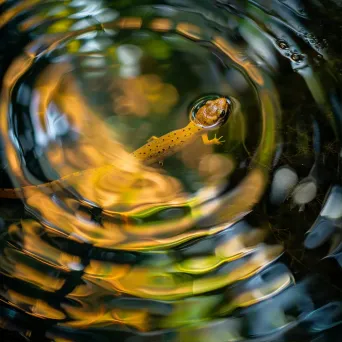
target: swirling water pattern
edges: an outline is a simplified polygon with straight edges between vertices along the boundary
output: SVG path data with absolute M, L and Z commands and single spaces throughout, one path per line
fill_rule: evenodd
M 23 216 L 4 221 L 1 239 L 1 328 L 16 332 L 29 341 L 146 341 L 274 341 L 322 338 L 341 323 L 342 311 L 340 291 L 320 278 L 304 277 L 295 262 L 306 267 L 312 251 L 341 264 L 341 130 L 340 79 L 327 45 L 308 30 L 311 24 L 306 8 L 298 1 L 114 1 L 25 1 L 1 1 L 0 28 L 9 45 L 2 44 L 0 122 L 4 171 L 10 179 L 4 181 L 2 197 L 15 197 L 13 191 L 5 189 L 10 182 L 17 189 L 26 212 Z M 234 111 L 217 133 L 226 139 L 222 146 L 203 146 L 199 140 L 163 162 L 162 166 L 147 167 L 141 164 L 130 154 L 150 138 L 186 126 L 190 109 L 204 94 L 220 94 L 233 100 Z M 290 248 L 292 239 L 301 239 L 299 252 Z M 4 207 L 19 203 L 3 200 Z

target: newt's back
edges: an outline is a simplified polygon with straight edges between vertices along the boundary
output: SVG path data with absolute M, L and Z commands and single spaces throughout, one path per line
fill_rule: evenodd
M 199 127 L 192 122 L 190 122 L 186 127 L 168 133 L 158 138 L 152 138 L 149 142 L 131 154 L 135 157 L 146 164 L 153 164 L 163 160 L 167 157 L 172 155 L 177 152 L 183 149 L 183 147 L 191 143 L 202 133 L 203 129 Z

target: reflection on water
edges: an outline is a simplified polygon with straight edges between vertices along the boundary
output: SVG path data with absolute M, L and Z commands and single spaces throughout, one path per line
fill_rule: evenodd
M 342 319 L 340 283 L 342 200 L 341 175 L 341 131 L 340 76 L 336 71 L 337 59 L 324 41 L 311 32 L 310 7 L 306 8 L 298 1 L 166 1 L 0 1 L 0 29 L 8 44 L 0 45 L 1 79 L 0 119 L 2 156 L 0 273 L 1 328 L 29 341 L 193 341 L 282 341 L 309 340 L 332 341 Z

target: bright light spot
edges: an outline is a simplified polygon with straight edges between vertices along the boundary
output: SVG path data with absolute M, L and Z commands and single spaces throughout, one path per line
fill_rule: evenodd
M 97 32 L 95 31 L 91 32 L 89 32 L 82 34 L 77 37 L 78 39 L 89 40 L 93 39 L 97 36 Z
M 273 179 L 270 196 L 271 202 L 275 204 L 279 204 L 284 201 L 294 187 L 298 181 L 298 177 L 295 171 L 287 167 L 280 167 L 275 173 Z
M 114 20 L 119 16 L 119 12 L 113 10 L 107 9 L 105 9 L 96 15 L 96 19 L 101 23 L 109 22 Z
M 80 20 L 74 23 L 70 28 L 70 30 L 74 31 L 81 30 L 87 28 L 91 26 L 91 24 L 89 20 L 83 19 L 84 20 Z
M 60 113 L 57 107 L 54 103 L 52 103 L 48 106 L 47 111 L 47 123 L 50 139 L 54 139 L 58 136 L 62 135 L 68 132 L 69 128 L 69 124 L 67 119 L 66 116 Z
M 88 57 L 90 58 L 86 58 L 83 62 L 82 60 L 82 66 L 85 67 L 99 68 L 107 66 L 106 65 L 106 60 L 104 58 L 100 58 Z
M 140 73 L 140 67 L 139 62 L 142 56 L 142 50 L 138 47 L 134 45 L 128 45 L 123 45 L 117 48 L 117 54 L 119 61 L 122 65 L 120 69 L 120 76 L 123 78 L 132 78 L 138 76 Z
M 80 271 L 84 269 L 84 265 L 81 264 L 77 262 L 70 262 L 68 265 L 68 267 L 72 270 L 76 271 Z
M 126 44 L 128 45 L 121 45 L 117 50 L 117 55 L 119 60 L 121 64 L 128 65 L 132 66 L 138 64 L 142 56 L 142 50 L 138 47 L 134 45 Z
M 88 52 L 97 51 L 101 51 L 101 45 L 98 41 L 94 40 L 89 40 L 81 47 L 79 51 L 82 52 Z
M 325 217 L 329 217 L 331 219 L 337 219 L 342 218 L 342 188 L 339 186 L 334 186 L 328 197 L 328 198 L 320 214 L 321 215 Z
M 72 0 L 69 4 L 70 7 L 76 7 L 87 6 L 85 5 L 89 4 L 89 0 Z M 98 0 L 99 3 L 102 1 Z
M 137 77 L 140 73 L 140 67 L 138 66 L 122 66 L 120 69 L 119 73 L 122 78 L 133 78 Z
M 70 14 L 70 18 L 81 18 L 95 16 L 101 12 L 102 10 L 101 2 L 87 2 L 87 5 L 81 10 L 71 15 Z
M 309 181 L 298 185 L 295 189 L 292 195 L 293 197 L 294 202 L 299 205 L 303 205 L 308 203 L 312 201 L 316 196 L 317 192 L 317 186 L 315 182 L 313 181 Z

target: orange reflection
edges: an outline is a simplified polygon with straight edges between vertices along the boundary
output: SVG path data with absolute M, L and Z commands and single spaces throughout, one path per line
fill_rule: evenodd
M 47 304 L 47 303 L 41 300 L 28 297 L 20 294 L 12 290 L 8 290 L 7 292 L 2 294 L 5 299 L 9 303 L 13 306 L 24 311 L 30 315 L 46 319 L 46 318 L 50 319 L 61 320 L 65 318 L 65 315 L 60 311 Z
M 217 182 L 221 182 L 233 172 L 235 164 L 231 157 L 218 154 L 209 154 L 202 157 L 198 166 L 200 175 L 206 179 L 209 184 L 212 184 Z
M 84 278 L 89 281 L 111 292 L 120 292 L 138 297 L 165 300 L 173 300 L 201 294 L 219 289 L 234 283 L 248 278 L 260 271 L 280 256 L 283 252 L 283 248 L 277 245 L 256 249 L 255 254 L 247 261 L 242 266 L 238 266 L 229 273 L 208 275 L 198 278 L 193 278 L 189 275 L 170 272 L 167 271 L 168 267 L 162 268 L 157 266 L 153 267 L 134 266 L 124 273 L 122 272 L 117 276 L 115 272 L 116 267 L 104 262 L 98 263 L 97 268 L 100 272 L 96 274 L 88 274 L 88 267 L 85 271 Z M 204 265 L 205 271 L 209 270 Z M 212 269 L 217 266 L 213 265 Z M 89 272 L 92 272 L 90 267 Z M 178 267 L 174 265 L 175 269 Z
M 36 15 L 37 16 L 33 16 L 27 19 L 21 24 L 20 25 L 20 30 L 24 31 L 24 32 L 33 28 L 36 27 L 36 26 L 44 23 L 44 19 L 46 19 L 42 16 Z
M 22 220 L 22 227 L 23 232 L 22 239 L 23 237 L 22 247 L 22 252 L 46 264 L 58 269 L 65 271 L 69 271 L 71 266 L 80 263 L 80 258 L 66 253 L 52 246 L 40 238 L 41 228 L 42 228 L 36 221 L 26 220 Z
M 142 25 L 142 18 L 138 17 L 121 17 L 117 22 L 117 26 L 121 28 L 122 29 L 140 29 Z
M 42 0 L 26 0 L 22 2 L 21 2 L 14 6 L 13 6 L 5 11 L 5 12 L 1 14 L 1 17 L 0 28 L 4 26 L 5 25 L 17 15 L 20 13 L 24 12 L 40 2 Z M 0 4 L 6 1 L 6 0 L 5 1 L 1 1 Z
M 88 308 L 83 307 L 79 308 L 75 308 L 67 306 L 63 306 L 69 316 L 73 320 L 66 323 L 59 325 L 66 326 L 77 328 L 81 328 L 102 327 L 109 326 L 114 324 L 118 324 L 133 327 L 141 331 L 147 331 L 149 327 L 148 313 L 144 310 L 139 310 L 111 309 L 105 309 L 105 307 L 99 308 Z
M 176 25 L 176 31 L 180 33 L 184 36 L 192 39 L 199 40 L 203 38 L 201 35 L 201 30 L 198 26 L 184 22 L 182 22 Z
M 54 292 L 62 287 L 65 281 L 63 278 L 57 278 L 44 273 L 30 266 L 25 264 L 24 262 L 28 262 L 28 260 L 20 260 L 21 252 L 13 250 L 6 249 L 3 256 L 0 262 L 0 269 L 2 273 L 10 276 L 27 282 L 41 288 L 45 291 Z
M 113 110 L 119 115 L 128 115 L 145 116 L 158 113 L 159 114 L 167 114 L 170 110 L 178 101 L 178 93 L 175 87 L 170 84 L 163 83 L 159 76 L 151 74 L 149 75 L 142 75 L 135 78 L 125 79 L 119 79 L 114 82 L 111 89 L 114 92 L 119 94 L 113 98 Z
M 236 63 L 242 66 L 248 73 L 252 80 L 258 84 L 258 85 L 263 86 L 264 84 L 264 79 L 261 74 L 257 67 L 258 66 L 253 65 L 249 60 L 246 60 L 245 56 L 242 51 L 240 51 L 228 42 L 227 40 L 220 36 L 214 36 L 213 39 L 213 44 L 223 52 Z
M 166 32 L 172 29 L 173 23 L 170 19 L 164 18 L 158 18 L 153 20 L 152 21 L 150 24 L 151 29 L 156 30 L 154 31 Z

